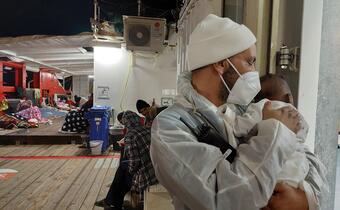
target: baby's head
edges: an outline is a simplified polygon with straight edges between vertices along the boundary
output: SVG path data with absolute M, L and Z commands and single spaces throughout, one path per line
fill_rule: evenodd
M 292 95 L 291 90 L 287 82 L 283 76 L 269 74 L 260 78 L 261 84 L 261 90 L 255 98 L 255 102 L 257 102 L 265 98 L 272 100 L 281 101 L 292 104 L 293 106 L 293 99 Z

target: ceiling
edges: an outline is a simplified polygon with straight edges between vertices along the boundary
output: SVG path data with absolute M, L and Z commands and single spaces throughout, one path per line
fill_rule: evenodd
M 93 50 L 92 46 L 93 34 L 82 34 L 84 35 L 68 36 L 30 36 L 14 38 L 0 38 L 0 57 L 7 57 L 14 61 L 25 62 L 28 67 L 27 70 L 36 71 L 41 67 L 53 68 L 57 72 L 61 73 L 63 72 L 69 75 L 88 75 L 93 74 Z

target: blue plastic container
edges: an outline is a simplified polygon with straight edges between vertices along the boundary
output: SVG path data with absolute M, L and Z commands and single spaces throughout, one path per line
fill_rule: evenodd
M 110 113 L 111 107 L 105 106 L 93 106 L 89 112 L 85 114 L 85 118 L 88 119 L 90 126 L 89 135 L 90 133 L 90 141 L 95 140 L 101 140 L 103 141 L 102 148 L 102 152 L 106 151 L 109 146 L 109 127 Z

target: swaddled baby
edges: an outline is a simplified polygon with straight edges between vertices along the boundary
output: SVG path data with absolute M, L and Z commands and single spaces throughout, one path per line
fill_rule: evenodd
M 257 123 L 263 120 L 263 110 L 267 108 L 268 109 L 270 105 L 265 103 L 270 102 L 271 108 L 275 110 L 283 107 L 290 106 L 294 108 L 290 103 L 293 103 L 290 89 L 285 80 L 277 76 L 267 76 L 265 79 L 261 78 L 261 91 L 255 99 L 258 103 L 253 103 L 249 105 L 246 111 L 243 115 L 235 115 L 229 118 L 229 123 L 233 126 L 234 135 L 240 139 L 240 143 L 245 142 L 250 139 L 250 137 L 257 135 Z M 296 136 L 296 140 L 299 144 L 297 149 L 285 163 L 278 177 L 278 182 L 284 182 L 296 188 L 304 189 L 303 182 L 309 170 L 308 162 L 302 145 L 305 141 L 308 131 L 308 125 L 304 119 L 300 114 L 300 123 L 301 127 Z

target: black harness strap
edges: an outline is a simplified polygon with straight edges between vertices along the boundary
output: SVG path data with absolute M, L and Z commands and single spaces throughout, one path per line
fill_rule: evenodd
M 232 163 L 235 157 L 237 152 L 236 149 L 227 142 L 209 120 L 197 111 L 196 112 L 184 110 L 182 110 L 189 114 L 188 116 L 185 116 L 181 115 L 179 119 L 185 124 L 196 137 L 199 142 L 208 144 L 219 148 L 222 153 L 227 155 L 225 159 Z M 186 118 L 190 117 L 190 119 L 186 119 Z

